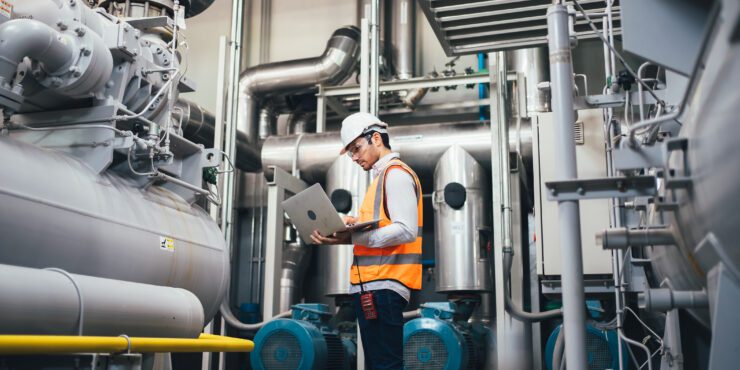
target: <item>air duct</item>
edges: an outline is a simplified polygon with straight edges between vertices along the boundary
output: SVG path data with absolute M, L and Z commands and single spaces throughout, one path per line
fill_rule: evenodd
M 397 0 L 393 2 L 391 35 L 393 43 L 392 47 L 393 63 L 395 74 L 398 79 L 408 79 L 414 77 L 415 57 L 414 38 L 415 2 L 412 0 Z
M 266 96 L 300 92 L 313 88 L 318 84 L 334 85 L 343 83 L 353 72 L 359 56 L 359 46 L 360 32 L 356 27 L 346 26 L 335 31 L 327 43 L 327 47 L 321 56 L 311 58 L 265 64 L 247 69 L 241 76 L 239 84 L 238 115 L 237 129 L 244 132 L 250 143 L 257 143 L 259 136 L 259 127 L 257 120 L 259 101 Z
M 420 125 L 394 126 L 389 129 L 390 143 L 393 150 L 399 152 L 402 159 L 424 178 L 421 183 L 432 183 L 431 176 L 438 161 L 446 150 L 454 143 L 467 152 L 485 168 L 490 168 L 491 143 L 490 124 L 486 122 L 475 121 L 471 122 L 426 124 Z M 296 136 L 274 136 L 267 139 L 261 149 L 263 167 L 276 166 L 288 171 L 292 170 L 294 156 L 297 154 L 297 167 L 300 171 L 302 179 L 309 182 L 322 181 L 330 167 L 338 157 L 341 146 L 339 131 L 315 134 L 304 134 L 299 143 Z M 519 141 L 524 153 L 531 153 L 531 128 L 526 121 L 517 129 L 511 128 L 509 138 L 511 147 L 516 148 Z M 531 162 L 531 157 L 524 157 L 525 164 Z

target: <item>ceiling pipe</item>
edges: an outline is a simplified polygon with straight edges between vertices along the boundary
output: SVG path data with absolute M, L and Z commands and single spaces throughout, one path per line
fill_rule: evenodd
M 415 76 L 415 40 L 414 36 L 415 16 L 415 2 L 412 0 L 397 0 L 392 2 L 392 22 L 391 29 L 393 65 L 396 77 L 403 80 L 411 78 Z
M 249 142 L 253 144 L 259 144 L 258 106 L 261 99 L 268 96 L 296 93 L 312 89 L 318 84 L 331 85 L 341 84 L 354 72 L 359 56 L 359 46 L 360 34 L 359 29 L 353 26 L 347 26 L 336 30 L 332 35 L 323 54 L 317 57 L 264 64 L 247 69 L 241 76 L 239 85 L 237 129 L 245 133 Z

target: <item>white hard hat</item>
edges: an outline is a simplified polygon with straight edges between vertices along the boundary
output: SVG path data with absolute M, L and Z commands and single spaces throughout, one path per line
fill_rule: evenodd
M 369 131 L 376 131 L 380 133 L 387 133 L 387 129 L 388 125 L 372 114 L 361 112 L 350 114 L 342 121 L 341 134 L 341 139 L 343 147 L 339 154 L 346 153 L 348 145 L 354 141 L 355 139 Z

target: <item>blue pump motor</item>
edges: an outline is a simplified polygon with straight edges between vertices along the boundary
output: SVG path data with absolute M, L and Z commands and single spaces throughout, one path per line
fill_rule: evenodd
M 255 347 L 251 355 L 251 364 L 254 369 L 293 369 L 297 370 L 350 369 L 355 362 L 356 346 L 352 339 L 340 337 L 339 332 L 327 325 L 331 314 L 327 306 L 322 304 L 299 304 L 292 306 L 292 319 L 279 319 L 271 321 L 258 331 L 254 339 Z
M 588 323 L 586 326 L 586 346 L 588 366 L 589 370 L 617 369 L 619 367 L 618 342 L 616 330 L 601 330 Z M 547 341 L 545 351 L 545 363 L 548 370 L 552 370 L 552 363 L 555 344 L 558 336 L 563 326 L 559 324 L 552 332 Z M 627 364 L 627 351 L 623 343 L 623 362 Z
M 421 305 L 421 318 L 412 320 L 404 325 L 404 364 L 406 370 L 438 370 L 480 369 L 485 363 L 485 343 L 489 334 L 488 329 L 480 325 L 467 323 L 467 317 L 460 317 L 460 311 L 453 302 L 436 302 Z

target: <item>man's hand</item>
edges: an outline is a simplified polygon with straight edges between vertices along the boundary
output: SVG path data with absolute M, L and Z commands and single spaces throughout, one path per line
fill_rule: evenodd
M 355 217 L 351 216 L 343 216 L 342 218 L 345 225 L 350 226 L 356 224 L 358 221 L 359 220 Z
M 344 244 L 351 244 L 351 232 L 338 232 L 333 234 L 329 236 L 322 236 L 318 230 L 314 230 L 310 237 L 315 244 L 321 245 Z

